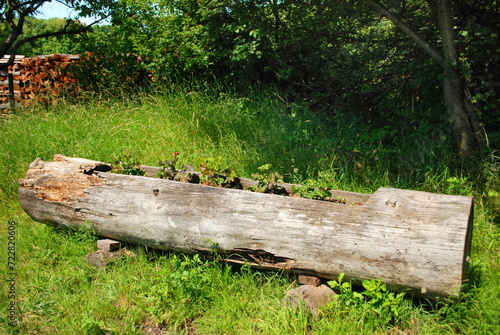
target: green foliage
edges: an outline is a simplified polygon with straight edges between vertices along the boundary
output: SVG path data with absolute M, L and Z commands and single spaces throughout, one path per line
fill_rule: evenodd
M 334 120 L 338 114 L 368 119 L 377 129 L 385 125 L 391 130 L 381 138 L 389 143 L 399 136 L 414 136 L 424 119 L 431 128 L 448 128 L 442 95 L 441 68 L 411 40 L 388 21 L 368 10 L 365 2 L 221 1 L 120 0 L 114 1 L 91 1 L 67 2 L 87 14 L 91 11 L 105 15 L 111 9 L 111 25 L 94 26 L 92 31 L 77 38 L 58 37 L 24 46 L 27 52 L 90 52 L 86 61 L 73 70 L 84 88 L 96 93 L 92 98 L 111 95 L 129 98 L 139 91 L 174 83 L 199 82 L 223 83 L 236 91 L 247 94 L 252 88 L 264 85 L 279 88 L 279 96 L 293 109 L 294 104 L 306 104 L 311 110 L 327 114 Z M 489 149 L 498 147 L 500 136 L 496 126 L 500 120 L 498 88 L 500 82 L 497 1 L 473 3 L 469 1 L 453 2 L 453 13 L 462 76 L 466 85 L 467 99 L 473 102 L 488 136 Z M 380 1 L 426 40 L 439 47 L 440 39 L 433 15 L 433 8 L 426 2 L 402 2 Z M 28 19 L 25 29 L 26 35 L 59 29 L 65 21 Z M 290 136 L 298 134 L 291 131 Z
M 0 3 L 0 37 L 3 41 L 0 50 L 1 56 L 12 54 L 19 54 L 19 48 L 28 43 L 32 43 L 31 48 L 26 46 L 25 50 L 28 54 L 33 51 L 44 51 L 44 48 L 40 49 L 40 39 L 49 47 L 62 48 L 61 51 L 68 47 L 67 40 L 64 36 L 78 34 L 84 32 L 86 29 L 82 23 L 75 19 L 69 19 L 62 20 L 56 19 L 47 21 L 31 19 L 37 14 L 40 7 L 51 0 L 27 1 L 12 0 L 14 1 L 4 2 Z M 115 4 L 116 0 L 94 0 L 90 1 L 70 0 L 61 0 L 60 3 L 75 11 L 79 17 L 93 16 L 101 19 L 107 17 Z M 56 36 L 61 37 L 63 35 L 62 40 L 58 40 Z
M 460 176 L 462 177 L 450 177 L 446 179 L 449 185 L 450 194 L 451 193 L 468 196 L 472 196 L 473 194 L 473 190 L 471 189 L 471 185 L 467 182 L 469 178 L 470 177 L 466 177 Z
M 385 317 L 385 322 L 389 322 L 394 319 L 399 317 L 399 310 L 401 307 L 401 302 L 406 292 L 401 292 L 396 295 L 392 292 L 388 291 L 385 284 L 381 283 L 381 277 L 376 281 L 372 279 L 363 281 L 362 285 L 366 289 L 361 293 L 368 298 L 368 303 L 374 311 L 378 313 L 380 317 Z
M 34 40 L 21 46 L 18 51 L 18 54 L 30 57 L 39 55 L 43 55 L 59 53 L 74 54 L 78 54 L 84 52 L 82 49 L 77 36 L 71 35 L 65 35 L 61 36 L 53 36 Z M 59 18 L 54 18 L 46 20 L 29 17 L 26 20 L 22 38 L 28 38 L 37 35 L 47 33 L 61 31 L 66 25 L 68 20 Z M 77 27 L 82 24 L 76 23 Z
M 267 193 L 280 194 L 286 194 L 286 191 L 283 186 L 279 185 L 284 183 L 282 175 L 277 172 L 269 172 L 273 165 L 268 163 L 257 168 L 260 173 L 252 173 L 251 175 L 253 180 L 258 181 L 258 184 L 247 186 L 246 189 L 247 190 L 255 192 Z
M 211 157 L 201 157 L 199 160 L 199 171 L 201 172 L 200 183 L 211 186 L 224 187 L 235 187 L 236 172 L 232 169 L 224 165 L 223 158 L 219 156 L 215 158 Z
M 113 156 L 114 160 L 112 164 L 112 168 L 111 172 L 121 174 L 132 175 L 145 176 L 145 171 L 140 167 L 141 163 L 128 152 L 125 152 L 118 156 L 115 155 Z
M 389 323 L 394 321 L 399 317 L 405 292 L 401 292 L 395 295 L 394 292 L 390 292 L 386 287 L 386 285 L 381 282 L 381 277 L 377 280 L 371 279 L 362 281 L 362 285 L 365 289 L 361 293 L 354 291 L 350 282 L 342 282 L 344 274 L 340 273 L 338 281 L 329 281 L 328 283 L 334 290 L 338 290 L 342 296 L 341 298 L 347 308 L 367 308 L 371 311 L 376 313 L 377 317 L 381 319 L 382 323 Z
M 106 333 L 104 329 L 105 324 L 103 320 L 99 320 L 97 319 L 93 316 L 93 312 L 90 310 L 87 314 L 82 317 L 82 320 L 81 327 L 85 335 L 103 335 Z
M 164 161 L 159 161 L 160 170 L 159 170 L 155 176 L 155 177 L 168 179 L 170 180 L 174 180 L 178 173 L 177 167 L 177 163 L 180 157 L 179 156 L 179 152 L 174 152 L 171 159 L 167 159 Z
M 296 103 L 306 103 L 310 109 L 327 114 L 334 118 L 340 113 L 368 119 L 377 129 L 384 125 L 392 130 L 382 140 L 389 142 L 400 136 L 413 136 L 424 119 L 432 128 L 448 128 L 442 94 L 441 78 L 443 70 L 412 41 L 385 19 L 368 10 L 365 3 L 250 1 L 225 1 L 195 2 L 190 0 L 172 1 L 153 1 L 121 0 L 113 10 L 112 26 L 97 27 L 79 41 L 82 46 L 93 53 L 102 63 L 97 70 L 82 71 L 85 86 L 102 93 L 108 90 L 120 95 L 118 88 L 121 82 L 128 92 L 151 87 L 136 84 L 154 78 L 153 86 L 188 81 L 207 81 L 225 84 L 240 92 L 247 92 L 253 87 L 264 85 L 279 88 L 279 95 L 291 106 Z M 499 82 L 497 25 L 496 3 L 473 3 L 462 1 L 453 4 L 461 71 L 467 85 L 468 98 L 475 103 L 487 133 L 490 148 L 495 148 L 500 138 L 495 126 L 498 122 L 499 98 L 496 88 Z M 427 2 L 383 2 L 428 42 L 438 46 L 440 39 L 434 22 L 432 9 Z M 141 65 L 125 59 L 130 55 L 142 56 Z
M 197 253 L 192 257 L 181 256 L 181 258 L 173 257 L 173 262 L 176 263 L 177 271 L 171 274 L 170 277 L 171 285 L 176 289 L 172 292 L 178 299 L 185 300 L 190 303 L 197 303 L 211 298 L 210 293 L 206 290 L 210 288 L 212 273 L 207 270 L 214 264 L 207 261 L 202 261 Z
M 500 18 L 496 12 L 499 1 L 481 2 L 460 1 L 454 4 L 454 12 L 461 18 L 456 28 L 460 65 L 460 69 L 467 85 L 467 97 L 472 103 L 480 116 L 484 128 L 488 135 L 488 144 L 491 149 L 498 148 L 500 143 L 500 134 L 496 125 L 500 123 L 500 97 L 499 93 L 500 81 L 500 40 L 498 34 L 498 28 L 500 24 Z
M 333 188 L 333 184 L 327 181 L 323 180 L 316 180 L 308 179 L 305 185 L 299 186 L 293 185 L 291 192 L 293 195 L 297 195 L 304 198 L 323 200 L 332 196 L 331 192 L 328 191 Z
M 343 281 L 345 274 L 341 273 L 338 278 L 338 280 L 334 280 L 328 281 L 328 285 L 334 290 L 339 291 L 347 306 L 353 306 L 357 305 L 362 302 L 364 298 L 363 294 L 355 291 L 353 289 L 351 282 Z
M 154 72 L 157 81 L 161 82 L 165 78 L 178 78 L 187 77 L 195 73 L 202 77 L 206 75 L 205 71 L 208 65 L 208 59 L 205 49 L 207 42 L 206 38 L 207 32 L 197 20 L 195 12 L 198 4 L 191 1 L 147 1 L 125 0 L 119 2 L 117 7 L 113 12 L 113 27 L 108 28 L 103 47 L 107 44 L 118 52 L 139 55 L 144 59 L 151 60 L 144 66 L 148 70 Z M 113 44 L 109 45 L 109 36 Z

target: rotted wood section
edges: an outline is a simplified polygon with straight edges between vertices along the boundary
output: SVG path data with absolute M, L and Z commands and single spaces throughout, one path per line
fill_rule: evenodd
M 38 222 L 79 228 L 91 223 L 98 234 L 113 239 L 163 249 L 187 253 L 205 253 L 214 248 L 229 261 L 237 263 L 249 262 L 253 266 L 271 269 L 284 269 L 302 274 L 308 274 L 328 279 L 336 279 L 340 273 L 345 273 L 345 277 L 356 282 L 371 278 L 379 278 L 394 290 L 408 290 L 419 296 L 434 298 L 441 296 L 457 296 L 467 276 L 473 217 L 473 201 L 471 197 L 445 195 L 380 187 L 372 196 L 338 191 L 339 196 L 354 200 L 345 204 L 214 187 L 147 177 L 111 174 L 109 165 L 101 162 L 55 155 L 53 163 L 37 159 L 30 165 L 26 179 L 20 179 L 20 204 L 28 215 Z

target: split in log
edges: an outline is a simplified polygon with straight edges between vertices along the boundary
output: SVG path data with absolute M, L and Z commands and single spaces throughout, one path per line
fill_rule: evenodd
M 103 237 L 163 249 L 187 253 L 209 253 L 213 247 L 228 261 L 241 264 L 247 262 L 256 267 L 268 269 L 283 269 L 299 274 L 311 275 L 327 279 L 336 279 L 341 272 L 346 278 L 358 283 L 366 279 L 379 278 L 394 290 L 410 290 L 414 295 L 435 298 L 440 296 L 457 297 L 467 276 L 472 231 L 473 201 L 471 197 L 445 195 L 380 187 L 372 196 L 358 195 L 358 199 L 368 199 L 363 205 L 357 206 L 307 199 L 241 191 L 153 178 L 109 173 L 110 165 L 94 161 L 56 155 L 53 162 L 44 162 L 38 159 L 30 165 L 26 179 L 21 179 L 19 193 L 21 206 L 34 220 L 51 224 L 80 228 L 90 221 L 96 232 Z M 345 191 L 346 196 L 355 196 Z

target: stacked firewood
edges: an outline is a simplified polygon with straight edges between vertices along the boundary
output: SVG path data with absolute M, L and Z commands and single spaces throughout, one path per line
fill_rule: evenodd
M 76 94 L 79 90 L 77 79 L 67 75 L 64 70 L 71 64 L 79 59 L 81 55 L 55 54 L 47 55 L 19 59 L 20 61 L 8 67 L 8 72 L 13 73 L 14 85 L 14 99 L 21 102 L 26 106 L 36 101 L 46 104 L 55 104 L 62 95 L 63 91 L 70 94 Z M 4 93 L 6 96 L 0 96 L 0 101 L 4 101 L 8 100 L 8 78 L 2 73 L 0 79 L 3 85 L 0 94 Z
M 8 67 L 8 69 L 4 69 L 0 71 L 0 108 L 5 108 L 9 107 L 9 81 L 8 77 L 10 73 L 13 77 L 13 94 L 15 94 L 14 98 L 16 102 L 20 100 L 20 87 L 21 83 L 20 78 L 20 63 L 25 57 L 17 54 L 14 61 L 15 64 Z M 6 64 L 11 56 L 7 55 L 0 59 L 0 64 Z

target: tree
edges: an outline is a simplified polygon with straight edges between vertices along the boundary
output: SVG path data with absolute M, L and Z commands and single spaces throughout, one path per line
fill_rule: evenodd
M 395 26 L 401 30 L 416 43 L 442 67 L 443 73 L 443 84 L 444 98 L 447 108 L 448 116 L 451 122 L 451 126 L 458 145 L 461 156 L 465 158 L 472 156 L 476 150 L 483 147 L 484 135 L 480 125 L 479 118 L 474 109 L 469 106 L 464 94 L 464 84 L 465 80 L 460 76 L 460 67 L 457 50 L 455 42 L 456 38 L 453 28 L 451 4 L 449 0 L 430 0 L 426 1 L 434 16 L 435 22 L 435 27 L 439 32 L 441 43 L 440 50 L 431 44 L 414 29 L 408 25 L 404 23 L 398 14 L 375 0 L 365 0 L 367 4 L 391 21 Z M 401 1 L 401 6 L 404 6 L 405 1 Z
M 2 58 L 7 54 L 11 54 L 8 62 L 0 65 L 0 69 L 5 68 L 12 64 L 15 56 L 22 45 L 29 42 L 46 37 L 79 34 L 85 32 L 92 26 L 98 23 L 108 17 L 115 3 L 115 0 L 59 0 L 59 2 L 75 10 L 82 17 L 91 16 L 96 17 L 95 21 L 88 25 L 81 24 L 78 20 L 68 19 L 63 27 L 55 31 L 44 32 L 23 38 L 25 24 L 28 18 L 34 16 L 44 3 L 52 1 L 50 0 L 5 0 L 0 3 L 0 22 L 2 26 L 4 41 L 0 46 L 0 58 Z
M 82 49 L 81 39 L 78 38 L 78 35 L 64 35 L 60 36 L 53 36 L 37 39 L 21 45 L 16 53 L 29 57 L 54 53 L 77 54 L 82 53 L 87 50 Z M 67 20 L 62 18 L 42 19 L 31 17 L 26 19 L 23 31 L 23 38 L 34 36 L 44 33 L 54 32 L 62 30 L 67 25 Z M 7 36 L 0 34 L 0 40 L 4 40 Z M 93 27 L 92 31 L 96 30 L 97 27 Z

